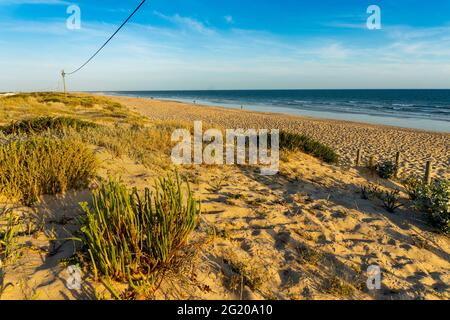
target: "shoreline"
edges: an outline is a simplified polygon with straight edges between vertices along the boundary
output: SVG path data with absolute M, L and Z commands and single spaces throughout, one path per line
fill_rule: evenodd
M 301 115 L 289 113 L 270 111 L 265 111 L 246 109 L 241 109 L 238 107 L 229 107 L 221 105 L 215 105 L 211 104 L 187 102 L 178 100 L 170 99 L 153 98 L 122 95 L 116 95 L 93 93 L 88 93 L 90 94 L 103 96 L 111 98 L 126 98 L 139 99 L 162 103 L 171 103 L 183 105 L 190 105 L 196 107 L 202 107 L 210 109 L 218 109 L 223 111 L 227 111 L 229 110 L 243 112 L 260 114 L 269 115 L 290 117 L 318 121 L 344 123 L 373 127 L 384 127 L 388 129 L 404 130 L 408 131 L 435 134 L 442 134 L 450 136 L 450 132 L 407 127 L 385 124 L 381 124 L 361 121 L 330 118 L 324 117 L 318 117 L 307 115 Z
M 397 111 L 394 109 L 406 107 L 410 104 L 400 104 L 380 102 L 383 106 L 386 104 L 386 109 L 375 107 L 368 108 L 364 101 L 350 101 L 351 107 L 346 106 L 341 108 L 334 107 L 334 103 L 319 103 L 319 96 L 311 97 L 306 105 L 298 105 L 290 103 L 288 99 L 295 99 L 293 98 L 284 98 L 280 95 L 280 100 L 273 101 L 268 98 L 255 98 L 256 100 L 249 99 L 244 95 L 222 95 L 218 94 L 217 99 L 212 96 L 193 95 L 191 96 L 159 94 L 157 92 L 96 92 L 104 95 L 137 97 L 135 98 L 154 99 L 161 101 L 177 102 L 190 104 L 194 104 L 240 110 L 242 106 L 247 110 L 258 112 L 267 112 L 298 116 L 303 117 L 310 117 L 328 120 L 336 120 L 347 121 L 379 125 L 385 125 L 435 132 L 443 132 L 450 133 L 450 123 L 447 118 L 433 113 L 431 110 L 422 112 L 421 106 L 417 111 L 410 110 L 404 112 Z M 308 101 L 308 96 L 304 98 Z M 345 100 L 341 103 L 347 103 Z M 390 105 L 393 109 L 389 108 Z
M 450 150 L 450 133 L 429 131 L 416 129 L 332 119 L 326 119 L 270 112 L 263 112 L 197 104 L 192 104 L 176 101 L 114 95 L 103 95 L 123 104 L 132 110 L 153 120 L 170 120 L 191 122 L 199 120 L 226 128 L 232 128 L 279 129 L 307 135 L 335 149 L 341 156 L 341 165 L 348 167 L 352 166 L 358 149 L 363 151 L 363 164 L 367 162 L 370 156 L 374 156 L 376 161 L 392 160 L 398 150 L 402 153 L 403 159 L 402 172 L 406 174 L 422 175 L 427 160 L 432 160 L 435 175 L 442 177 L 450 176 L 449 168 Z
M 240 109 L 237 107 L 227 107 L 223 106 L 206 104 L 202 103 L 192 103 L 169 99 L 153 99 L 153 101 L 177 103 L 203 107 L 208 108 L 217 108 L 223 110 L 235 110 L 243 112 L 255 113 L 262 114 L 280 116 L 288 116 L 298 118 L 303 118 L 318 121 L 322 120 L 326 122 L 351 123 L 352 124 L 379 127 L 393 128 L 399 130 L 403 130 L 416 131 L 428 133 L 448 134 L 450 138 L 450 132 L 442 131 L 436 131 L 416 128 L 396 126 L 394 125 L 380 124 L 368 122 L 359 121 L 355 120 L 349 120 L 329 118 L 323 117 L 316 117 L 308 115 L 299 115 L 290 113 L 278 112 L 261 111 L 248 109 Z M 144 97 L 135 97 L 141 99 L 149 99 Z M 121 97 L 129 97 L 127 96 L 118 96 Z

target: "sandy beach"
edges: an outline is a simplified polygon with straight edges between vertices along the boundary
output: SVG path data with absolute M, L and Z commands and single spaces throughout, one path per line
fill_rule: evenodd
M 30 133 L 28 138 L 46 139 L 52 130 L 55 139 L 82 143 L 96 160 L 95 178 L 86 188 L 41 196 L 38 202 L 30 206 L 0 196 L 0 227 L 5 231 L 10 214 L 17 218 L 10 256 L 3 256 L 0 268 L 0 299 L 228 299 L 236 300 L 275 299 L 310 300 L 319 299 L 450 299 L 450 238 L 430 225 L 428 214 L 417 209 L 400 183 L 396 180 L 379 178 L 351 164 L 358 148 L 365 150 L 366 156 L 377 150 L 378 159 L 388 158 L 399 148 L 405 156 L 404 172 L 422 172 L 423 162 L 431 156 L 441 175 L 448 175 L 449 135 L 389 127 L 252 112 L 171 102 L 122 97 L 107 98 L 82 94 L 65 96 L 61 94 L 24 94 L 16 97 L 0 98 L 0 112 L 5 126 L 9 121 L 36 120 L 36 128 L 44 131 Z M 340 165 L 329 164 L 305 153 L 294 151 L 282 156 L 278 175 L 262 176 L 256 166 L 177 165 L 180 175 L 190 182 L 192 193 L 201 202 L 202 214 L 188 241 L 179 253 L 179 260 L 169 267 L 156 291 L 144 285 L 136 290 L 123 280 L 113 282 L 114 293 L 101 274 L 96 278 L 92 262 L 79 241 L 69 240 L 83 238 L 80 223 L 85 214 L 79 202 L 91 203 L 93 194 L 101 182 L 116 176 L 127 188 L 151 188 L 159 177 L 173 174 L 174 165 L 170 161 L 170 135 L 176 127 L 195 120 L 202 120 L 214 126 L 227 127 L 279 128 L 308 134 L 338 150 L 342 158 Z M 64 136 L 40 117 L 49 115 L 81 120 L 101 125 L 68 130 Z M 383 199 L 373 193 L 364 195 L 361 188 L 373 185 L 378 187 L 378 194 L 399 190 L 396 202 L 401 205 L 389 212 Z M 81 287 L 76 290 L 68 288 L 68 267 L 75 263 L 81 267 Z M 382 279 L 379 289 L 371 290 L 367 284 L 369 266 L 380 267 Z M 26 170 L 23 185 L 27 186 L 30 172 Z M 45 177 L 52 172 L 45 166 L 41 174 Z M 14 163 L 21 163 L 30 158 L 25 157 Z M 5 166 L 8 156 L 0 164 Z M 76 157 L 70 160 L 72 168 Z
M 350 166 L 354 164 L 358 148 L 362 150 L 363 154 L 362 159 L 366 164 L 370 156 L 374 156 L 375 161 L 394 160 L 397 150 L 402 152 L 402 165 L 401 174 L 406 175 L 410 174 L 423 175 L 427 161 L 431 159 L 436 176 L 446 177 L 450 176 L 450 133 L 439 133 L 388 126 L 367 124 L 335 120 L 327 120 L 272 113 L 266 113 L 190 104 L 171 101 L 163 101 L 139 98 L 119 97 L 109 97 L 126 105 L 133 110 L 155 120 L 173 120 L 194 121 L 201 120 L 212 125 L 218 125 L 224 128 L 253 128 L 282 129 L 308 135 L 338 151 L 341 157 L 341 165 Z

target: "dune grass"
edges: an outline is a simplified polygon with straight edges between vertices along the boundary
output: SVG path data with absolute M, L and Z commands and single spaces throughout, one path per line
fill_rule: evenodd
M 178 174 L 175 179 L 170 177 L 158 179 L 153 194 L 147 187 L 142 196 L 136 189 L 129 191 L 122 183 L 111 181 L 103 184 L 98 191 L 94 192 L 91 207 L 86 203 L 81 204 L 86 216 L 82 230 L 85 239 L 84 243 L 89 253 L 96 275 L 100 274 L 111 280 L 127 282 L 133 287 L 143 287 L 152 288 L 177 255 L 179 251 L 187 241 L 190 233 L 195 228 L 200 211 L 200 204 L 193 196 L 188 185 L 184 189 Z
M 339 157 L 337 153 L 331 148 L 307 136 L 288 132 L 284 131 L 280 131 L 280 149 L 288 151 L 300 151 L 313 156 L 317 158 L 322 160 L 327 163 L 334 164 L 338 163 Z
M 18 218 L 13 216 L 12 212 L 8 212 L 8 210 L 3 210 L 3 213 L 0 214 L 0 218 L 8 215 L 4 224 L 0 224 L 0 260 L 2 261 L 9 258 L 11 256 L 15 242 L 15 235 L 17 231 L 17 222 Z
M 97 105 L 105 108 L 111 110 L 124 108 L 121 104 L 113 101 L 105 97 L 88 95 L 74 94 L 73 93 L 67 94 L 62 93 L 58 92 L 36 92 L 38 93 L 22 94 L 18 94 L 20 95 L 6 97 L 6 99 L 14 99 L 15 97 L 22 98 L 26 98 L 31 97 L 36 99 L 40 103 L 50 104 L 54 103 L 58 103 L 63 104 L 67 106 L 76 107 L 78 106 L 86 108 L 91 108 Z
M 33 136 L 10 140 L 4 143 L 0 143 L 0 195 L 14 201 L 18 201 L 26 205 L 31 205 L 39 201 L 40 195 L 62 193 L 70 189 L 77 189 L 87 187 L 89 180 L 94 176 L 96 168 L 96 161 L 93 153 L 80 142 L 71 140 Z
M 77 136 L 83 141 L 90 144 L 99 146 L 104 148 L 114 156 L 117 157 L 127 156 L 138 163 L 143 165 L 148 168 L 155 166 L 165 169 L 169 169 L 171 164 L 170 159 L 171 150 L 173 143 L 171 140 L 171 135 L 174 130 L 183 126 L 183 124 L 173 123 L 162 123 L 156 122 L 147 127 L 136 125 L 131 125 L 127 124 L 110 127 L 105 126 L 97 128 L 84 130 L 79 132 L 72 132 L 72 134 Z
M 107 97 L 87 95 L 88 94 L 65 94 L 54 92 L 41 93 L 28 93 L 18 94 L 10 96 L 0 97 L 0 124 L 8 124 L 8 122 L 26 119 L 33 117 L 56 117 L 60 116 L 65 117 L 71 117 L 84 120 L 93 121 L 97 123 L 108 123 L 120 121 L 125 122 L 129 121 L 142 122 L 143 120 L 142 116 L 132 112 L 121 104 Z
M 0 126 L 0 130 L 3 134 L 8 135 L 31 134 L 39 134 L 50 130 L 52 131 L 61 132 L 69 127 L 78 131 L 89 128 L 98 128 L 99 126 L 94 123 L 70 117 L 54 117 L 44 116 L 42 117 L 38 117 L 12 122 L 10 125 Z

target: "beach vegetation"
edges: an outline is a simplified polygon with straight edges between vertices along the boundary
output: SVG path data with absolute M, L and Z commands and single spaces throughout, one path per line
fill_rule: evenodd
M 393 213 L 399 208 L 403 206 L 403 204 L 399 201 L 400 197 L 400 190 L 397 189 L 393 190 L 380 192 L 377 197 L 382 201 L 383 205 L 383 206 L 388 212 Z
M 366 184 L 360 186 L 361 199 L 368 200 L 373 197 L 377 198 L 381 193 L 382 192 L 379 186 L 375 184 L 372 183 Z
M 36 103 L 49 105 L 54 104 L 61 104 L 70 107 L 75 107 L 92 108 L 95 106 L 106 109 L 116 110 L 124 107 L 120 103 L 112 101 L 112 100 L 106 97 L 70 93 L 66 94 L 58 92 L 37 92 L 35 93 L 24 93 L 1 97 L 2 103 L 9 105 L 11 101 L 14 105 L 18 102 L 25 103 L 29 103 L 36 102 Z
M 129 110 L 121 104 L 107 97 L 97 96 L 91 96 L 83 94 L 69 94 L 65 95 L 62 93 L 53 92 L 49 93 L 26 93 L 0 97 L 0 124 L 7 124 L 8 121 L 26 119 L 34 117 L 55 117 L 59 116 L 66 117 L 71 117 L 86 120 L 94 120 L 96 123 L 103 122 L 111 123 L 132 121 L 137 122 L 144 122 L 143 117 Z
M 323 254 L 319 251 L 318 251 L 311 247 L 305 244 L 300 244 L 300 245 L 296 247 L 296 254 L 297 252 L 299 258 L 302 263 L 307 263 L 311 265 L 318 265 L 321 260 L 322 260 L 323 256 Z
M 44 116 L 16 121 L 4 126 L 0 126 L 0 131 L 5 135 L 23 135 L 38 134 L 50 131 L 57 132 L 62 132 L 66 129 L 71 128 L 78 131 L 89 128 L 96 128 L 99 126 L 94 123 L 70 117 L 57 117 Z
M 231 238 L 231 236 L 230 231 L 225 228 L 221 229 L 219 229 L 216 227 L 213 228 L 213 229 L 215 236 L 226 240 L 230 240 Z
M 13 248 L 15 244 L 15 235 L 17 231 L 18 217 L 15 217 L 11 211 L 3 209 L 0 217 L 6 217 L 6 221 L 4 223 L 0 223 L 0 268 L 4 260 L 9 258 L 13 252 Z
M 231 269 L 232 275 L 230 276 L 228 286 L 230 290 L 235 290 L 243 286 L 247 286 L 252 290 L 260 290 L 265 281 L 265 278 L 261 270 L 244 262 L 239 260 L 235 256 L 230 259 L 224 259 L 224 263 Z
M 415 177 L 408 177 L 402 181 L 402 185 L 404 186 L 406 192 L 411 200 L 413 201 L 417 200 L 420 196 L 426 192 L 426 186 L 423 182 L 423 179 L 422 179 Z
M 212 193 L 218 193 L 222 190 L 226 183 L 226 181 L 228 178 L 227 176 L 224 176 L 220 177 L 216 178 L 218 179 L 213 179 L 209 182 L 210 188 L 208 188 L 208 192 L 209 191 Z
M 333 276 L 325 281 L 323 289 L 325 293 L 336 296 L 340 296 L 347 297 L 354 295 L 355 289 L 351 284 L 346 281 L 335 275 L 333 275 Z
M 84 142 L 104 148 L 115 157 L 127 156 L 145 167 L 150 168 L 155 165 L 169 170 L 170 164 L 170 158 L 172 142 L 171 141 L 171 134 L 177 124 L 168 124 L 164 126 L 156 123 L 148 127 L 143 127 L 136 125 L 118 124 L 113 127 L 105 126 L 84 130 L 79 133 L 72 131 L 72 135 L 78 136 Z
M 313 156 L 327 163 L 333 164 L 337 164 L 339 160 L 338 154 L 331 148 L 305 135 L 298 134 L 285 131 L 280 131 L 280 149 L 288 151 L 299 151 Z
M 385 162 L 378 163 L 375 167 L 375 169 L 379 177 L 385 179 L 390 179 L 395 176 L 396 173 L 398 169 L 396 164 L 391 161 L 383 161 Z
M 415 206 L 426 213 L 430 224 L 444 234 L 450 235 L 450 181 L 446 179 L 440 179 L 435 181 L 430 185 L 428 185 L 418 179 L 414 179 L 415 182 L 408 185 L 408 188 L 414 189 L 408 192 L 414 196 L 412 198 Z
M 95 106 L 99 106 L 109 110 L 115 110 L 123 108 L 122 104 L 112 101 L 105 97 L 97 96 L 74 94 L 67 94 L 56 92 L 41 92 L 37 93 L 29 94 L 33 97 L 35 97 L 38 102 L 47 104 L 58 103 L 73 107 L 78 107 L 91 108 Z
M 111 180 L 102 184 L 98 190 L 94 191 L 92 198 L 92 204 L 82 203 L 81 206 L 86 215 L 81 229 L 84 236 L 84 245 L 88 252 L 96 277 L 103 276 L 108 280 L 112 280 L 129 283 L 132 288 L 139 289 L 151 290 L 157 287 L 163 276 L 188 240 L 189 236 L 196 226 L 200 213 L 200 203 L 194 197 L 188 184 L 184 185 L 177 173 L 175 178 L 170 176 L 158 179 L 153 192 L 147 187 L 141 195 L 135 188 L 129 191 L 123 183 Z
M 33 136 L 22 138 L 12 138 L 0 144 L 0 195 L 14 201 L 18 201 L 29 206 L 39 201 L 39 197 L 46 194 L 51 195 L 63 193 L 68 190 L 86 188 L 90 180 L 94 177 L 97 165 L 93 152 L 82 143 L 74 140 Z

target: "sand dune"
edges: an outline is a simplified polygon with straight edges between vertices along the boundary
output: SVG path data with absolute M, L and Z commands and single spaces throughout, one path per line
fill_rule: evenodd
M 350 166 L 354 163 L 358 148 L 363 150 L 363 161 L 367 162 L 370 156 L 374 156 L 375 161 L 389 159 L 393 160 L 397 151 L 402 151 L 402 174 L 415 174 L 422 175 L 427 161 L 432 159 L 435 175 L 448 177 L 450 174 L 450 133 L 438 133 L 387 126 L 375 125 L 333 120 L 326 120 L 278 114 L 272 114 L 214 107 L 209 107 L 183 103 L 124 97 L 111 97 L 125 104 L 133 110 L 138 111 L 151 119 L 192 121 L 201 120 L 212 125 L 216 124 L 226 128 L 252 128 L 283 129 L 298 133 L 306 134 L 336 149 L 341 155 L 343 166 Z

